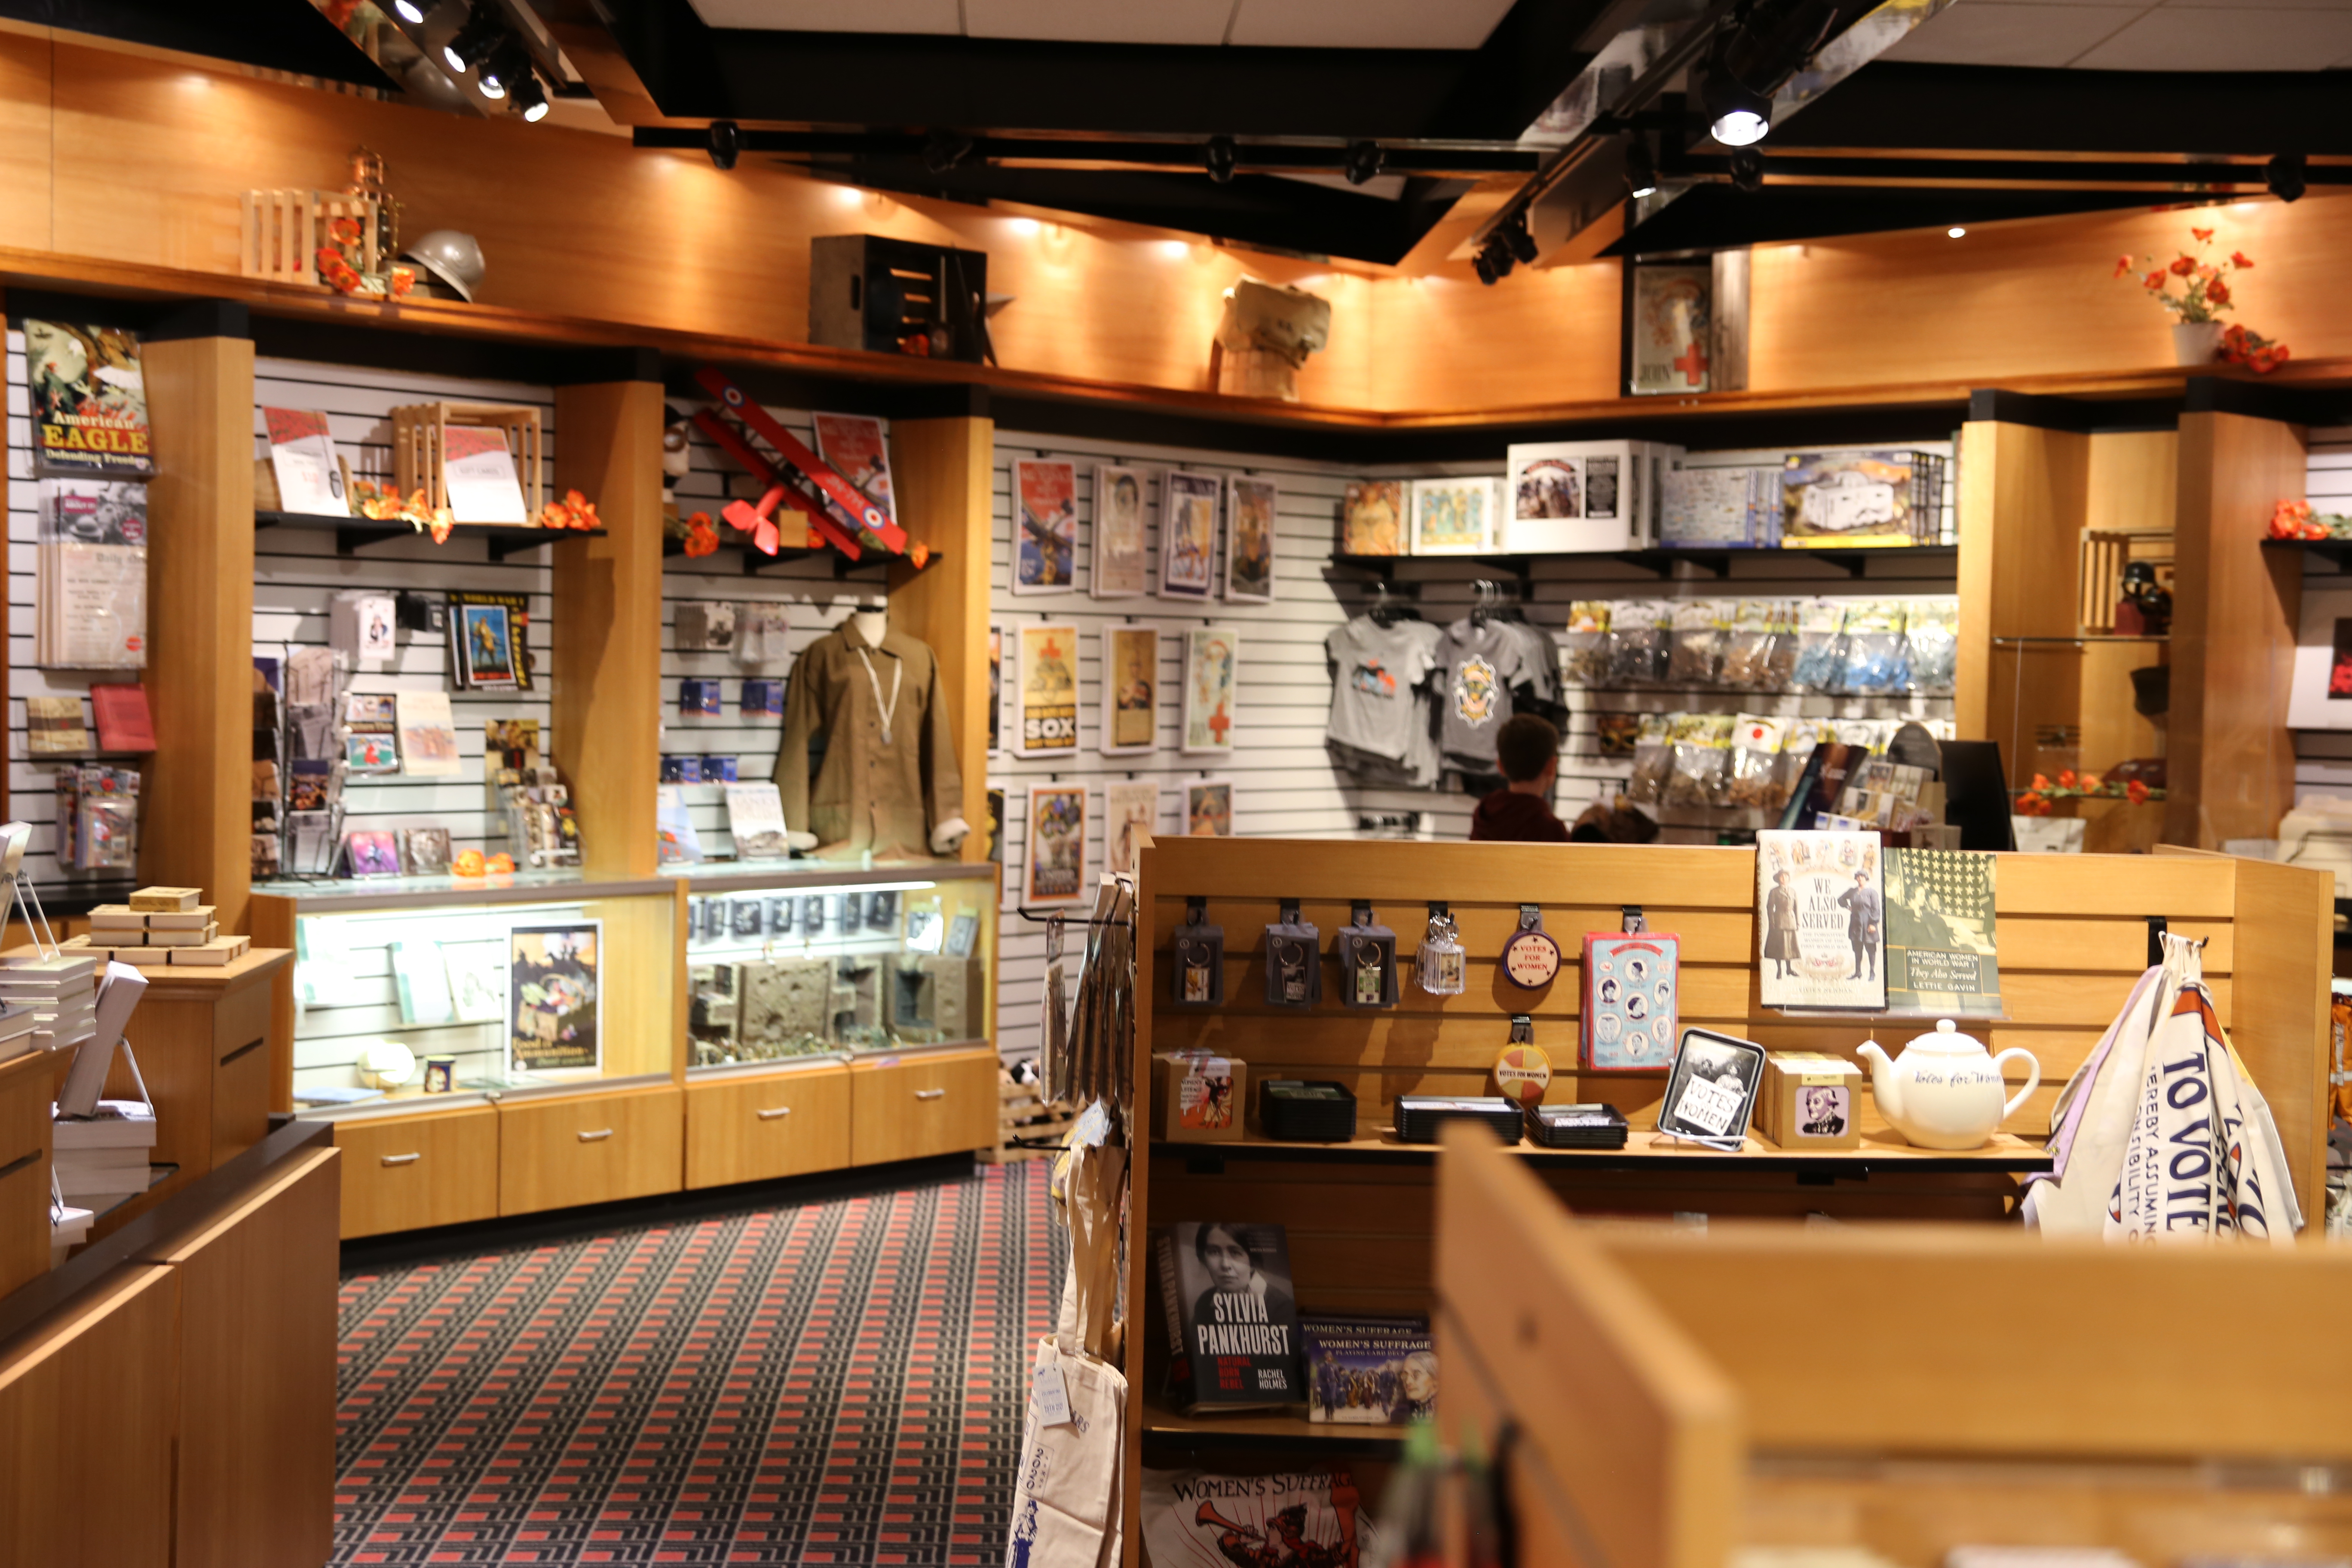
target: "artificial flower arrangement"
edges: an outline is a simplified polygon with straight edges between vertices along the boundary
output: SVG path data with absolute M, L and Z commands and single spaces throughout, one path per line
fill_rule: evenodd
M 2322 540 L 2352 538 L 2352 515 L 2315 513 L 2307 501 L 2281 500 L 2276 505 L 2268 525 L 2268 538 L 2285 540 Z
M 407 296 L 413 289 L 415 275 L 414 268 L 395 264 L 385 275 L 372 278 L 354 264 L 352 254 L 363 239 L 362 226 L 358 218 L 338 216 L 328 223 L 329 244 L 320 246 L 314 253 L 314 262 L 323 280 L 341 295 L 397 300 Z
M 2095 774 L 2063 770 L 2054 784 L 2042 773 L 2034 773 L 2031 787 L 2018 795 L 2012 807 L 2016 816 L 2046 816 L 2052 815 L 2055 802 L 2062 799 L 2125 799 L 2134 805 L 2164 799 L 2166 791 L 2135 778 L 2126 782 L 2104 782 Z
M 2139 283 L 2181 326 L 2216 324 L 2219 311 L 2233 309 L 2236 302 L 2230 279 L 2256 264 L 2242 251 L 2234 250 L 2219 263 L 2183 251 L 2168 263 L 2158 264 L 2153 258 L 2118 257 L 2113 275 L 2116 279 L 2137 273 Z M 2239 324 L 2223 330 L 2216 353 L 2224 362 L 2246 364 L 2257 374 L 2267 374 L 2290 358 L 2290 349 Z M 2215 229 L 2192 226 L 2189 231 L 2200 252 L 2210 251 L 2214 240 Z
M 406 520 L 416 531 L 428 532 L 436 543 L 446 542 L 457 523 L 449 507 L 430 507 L 421 488 L 404 500 L 395 486 L 360 479 L 352 480 L 353 501 L 359 515 L 375 521 Z M 528 526 L 554 530 L 591 531 L 602 525 L 593 503 L 573 489 L 561 500 L 548 501 Z

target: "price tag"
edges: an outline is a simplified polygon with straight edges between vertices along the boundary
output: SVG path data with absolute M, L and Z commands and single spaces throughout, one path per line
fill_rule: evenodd
M 1058 1363 L 1049 1363 L 1037 1367 L 1033 1379 L 1033 1399 L 1040 1426 L 1049 1426 L 1068 1424 L 1072 1418 L 1065 1378 Z

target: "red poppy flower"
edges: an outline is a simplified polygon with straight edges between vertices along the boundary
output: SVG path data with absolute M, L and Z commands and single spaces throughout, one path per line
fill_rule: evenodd
M 2051 788 L 2050 783 L 2045 775 L 2037 773 L 2032 776 L 2032 790 L 2036 792 L 2045 792 Z
M 2232 266 L 2241 269 L 2252 268 L 2255 264 L 2241 251 L 2233 251 L 2230 258 Z
M 2113 277 L 2121 278 L 2132 271 L 2134 265 L 2134 259 L 2129 254 L 2118 257 Z
M 2126 795 L 2130 803 L 2136 805 L 2144 804 L 2147 799 L 2150 792 L 2148 786 L 2140 779 L 2133 779 L 2126 785 Z
M 2160 291 L 2166 287 L 2167 276 L 2161 269 L 2145 274 L 2141 281 L 2149 291 Z
M 2222 306 L 2230 303 L 2231 297 L 2225 281 L 2217 276 L 2205 284 L 2206 300 L 2212 305 Z
M 2074 769 L 2062 770 L 2058 777 L 2058 784 L 2061 788 L 2074 788 L 2077 786 L 2078 780 Z
M 2169 265 L 2168 270 L 2174 275 L 2185 278 L 2193 274 L 2197 268 L 2198 264 L 2195 258 L 2184 253 Z
M 2198 228 L 2193 226 L 2190 230 L 2193 237 L 2200 243 L 2209 243 L 2212 238 L 2215 232 L 2212 228 Z

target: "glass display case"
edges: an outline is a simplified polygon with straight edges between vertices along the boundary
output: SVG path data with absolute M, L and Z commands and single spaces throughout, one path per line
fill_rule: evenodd
M 527 873 L 484 882 L 436 878 L 257 885 L 254 894 L 256 930 L 286 930 L 295 949 L 292 1093 L 297 1111 L 312 1113 L 405 1101 L 418 1110 L 518 1090 L 587 1087 L 675 1076 L 679 1047 L 675 1023 L 677 889 L 667 879 L 589 882 L 577 872 Z
M 945 862 L 868 870 L 761 870 L 739 865 L 683 868 L 689 1070 L 750 1068 L 803 1058 L 864 1055 L 918 1047 L 985 1043 L 994 1031 L 989 1007 L 995 939 L 996 867 Z

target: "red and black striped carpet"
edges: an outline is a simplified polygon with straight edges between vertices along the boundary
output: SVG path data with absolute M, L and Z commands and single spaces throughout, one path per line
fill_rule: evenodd
M 1051 1328 L 1066 1243 L 1049 1215 L 1043 1161 L 940 1183 L 794 1206 L 746 1209 L 346 1274 L 341 1289 L 337 1564 L 992 1563 L 1002 1560 L 1031 1346 Z

